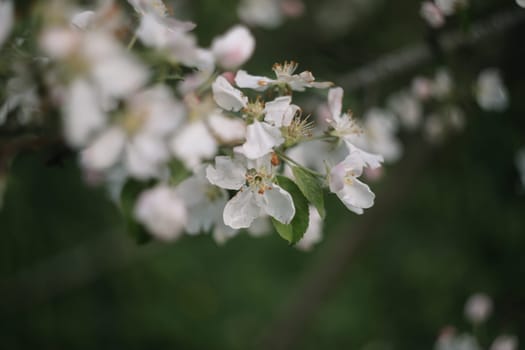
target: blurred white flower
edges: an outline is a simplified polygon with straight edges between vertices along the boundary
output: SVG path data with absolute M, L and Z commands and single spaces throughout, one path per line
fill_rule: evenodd
M 412 92 L 415 96 L 421 100 L 425 100 L 429 99 L 432 95 L 433 91 L 433 82 L 429 79 L 425 77 L 417 76 L 412 81 Z
M 525 0 L 516 0 L 516 3 L 521 7 L 525 8 Z
M 435 3 L 437 7 L 441 10 L 444 15 L 449 16 L 455 14 L 457 11 L 459 9 L 466 6 L 468 2 L 467 0 L 435 0 Z
M 201 166 L 196 170 L 195 174 L 182 182 L 177 186 L 176 191 L 178 195 L 184 202 L 187 209 L 188 216 L 186 224 L 186 232 L 189 234 L 196 234 L 202 232 L 209 232 L 216 225 L 222 223 L 222 215 L 225 205 L 228 200 L 228 195 L 225 190 L 210 184 L 206 177 L 205 171 L 205 167 Z
M 518 350 L 518 339 L 516 336 L 510 335 L 501 335 L 496 338 L 492 344 L 490 348 L 490 350 Z
M 217 37 L 213 40 L 211 50 L 218 64 L 222 67 L 226 69 L 232 70 L 244 64 L 252 55 L 255 48 L 255 40 L 253 36 L 247 28 L 243 26 L 237 25 L 226 32 L 224 35 Z
M 316 208 L 311 205 L 309 207 L 309 221 L 308 228 L 304 235 L 299 242 L 296 243 L 295 247 L 301 250 L 306 251 L 310 251 L 313 247 L 315 245 L 322 241 L 322 231 L 323 221 Z
M 435 345 L 435 350 L 482 350 L 478 343 L 475 337 L 469 334 L 456 335 L 455 332 L 450 332 L 444 334 L 439 337 Z
M 0 107 L 0 126 L 6 121 L 8 114 L 12 113 L 16 111 L 16 115 L 17 121 L 21 124 L 26 124 L 30 122 L 34 122 L 40 111 L 40 100 L 37 93 L 37 88 L 35 83 L 26 71 L 28 67 L 22 64 L 14 64 L 13 71 L 14 69 L 15 76 L 9 79 L 5 85 L 5 99 Z
M 282 24 L 284 17 L 279 2 L 281 0 L 242 0 L 237 10 L 238 15 L 243 22 L 253 26 L 258 26 L 266 28 L 275 28 Z
M 75 27 L 82 30 L 87 30 L 92 24 L 95 18 L 96 14 L 94 11 L 86 10 L 88 11 L 84 11 L 74 14 L 74 15 L 71 20 L 71 24 Z
M 489 111 L 496 111 L 500 112 L 504 110 L 508 107 L 508 93 L 498 70 L 491 68 L 490 69 L 486 69 L 479 74 L 476 86 L 476 98 L 479 105 L 482 109 Z
M 253 161 L 240 156 L 234 159 L 224 156 L 217 156 L 215 160 L 215 166 L 209 165 L 207 169 L 207 178 L 213 184 L 225 189 L 238 190 L 237 194 L 229 200 L 224 209 L 223 215 L 224 223 L 235 229 L 248 228 L 258 216 L 266 214 L 285 224 L 289 224 L 295 214 L 295 209 L 291 195 L 286 191 L 273 182 L 274 172 L 269 155 Z
M 438 28 L 442 27 L 445 23 L 445 19 L 442 11 L 436 4 L 431 1 L 424 1 L 421 6 L 420 10 L 420 14 L 425 21 L 433 28 Z
M 360 158 L 362 166 L 368 166 L 372 168 L 379 167 L 384 160 L 382 155 L 373 154 L 366 151 L 355 145 L 365 142 L 363 135 L 363 130 L 352 117 L 351 112 L 347 113 L 342 113 L 343 88 L 337 87 L 329 90 L 328 97 L 328 103 L 331 118 L 328 122 L 333 127 L 332 135 L 336 136 L 344 140 L 351 155 L 353 154 Z
M 392 114 L 388 111 L 377 108 L 371 108 L 365 115 L 362 129 L 364 132 L 362 136 L 352 138 L 352 142 L 358 147 L 368 152 L 374 153 L 382 156 L 385 162 L 396 162 L 401 156 L 403 151 L 403 147 L 396 135 L 398 128 L 398 123 Z
M 347 208 L 357 214 L 363 214 L 363 210 L 372 207 L 374 203 L 375 195 L 366 184 L 357 179 L 362 173 L 363 167 L 362 160 L 351 153 L 346 159 L 332 168 L 330 172 L 329 183 L 330 191 L 336 194 Z
M 453 81 L 451 75 L 447 69 L 439 69 L 436 74 L 432 83 L 432 96 L 437 99 L 440 100 L 444 99 L 452 93 L 453 85 Z
M 423 107 L 420 101 L 416 98 L 408 91 L 401 91 L 391 96 L 388 100 L 387 104 L 392 111 L 397 115 L 402 125 L 406 128 L 410 130 L 414 130 L 421 124 L 423 113 Z
M 491 298 L 487 295 L 482 293 L 478 293 L 471 296 L 467 301 L 465 305 L 465 316 L 468 320 L 474 324 L 479 324 L 485 322 L 490 315 L 492 311 L 492 302 Z
M 8 0 L 0 0 L 0 49 L 8 37 L 12 29 L 14 22 L 14 7 L 12 1 Z
M 295 91 L 303 91 L 307 88 L 318 88 L 322 89 L 327 88 L 334 84 L 330 82 L 315 82 L 315 78 L 310 71 L 304 71 L 299 74 L 294 74 L 298 66 L 297 62 L 290 61 L 283 64 L 276 64 L 272 67 L 277 79 L 273 79 L 261 76 L 254 76 L 249 74 L 243 70 L 238 71 L 235 78 L 235 81 L 238 86 L 242 88 L 249 88 L 259 91 L 263 91 L 272 86 L 277 85 L 285 87 Z
M 151 189 L 144 191 L 139 197 L 136 204 L 134 212 L 135 218 L 148 229 L 151 234 L 157 238 L 164 241 L 173 241 L 177 239 L 182 235 L 187 219 L 187 211 L 183 201 L 174 189 L 165 185 L 159 185 Z
M 166 139 L 182 121 L 185 113 L 183 105 L 172 97 L 168 89 L 163 86 L 156 86 L 137 94 L 129 99 L 124 113 L 118 118 L 114 124 L 99 134 L 89 146 L 81 153 L 81 162 L 86 168 L 98 171 L 104 171 L 117 164 L 122 160 L 130 175 L 139 179 L 145 179 L 160 176 L 169 157 L 169 153 Z
M 435 114 L 432 114 L 427 117 L 423 126 L 423 133 L 426 140 L 431 143 L 435 144 L 440 143 L 443 139 L 445 135 L 446 130 L 445 123 L 439 115 Z

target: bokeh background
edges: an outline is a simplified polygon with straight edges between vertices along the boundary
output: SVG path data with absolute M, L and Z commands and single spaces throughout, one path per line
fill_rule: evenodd
M 442 327 L 452 325 L 460 331 L 476 331 L 486 349 L 497 334 L 513 333 L 525 344 L 525 191 L 515 164 L 516 151 L 525 144 L 525 11 L 510 0 L 472 1 L 468 15 L 452 18 L 442 32 L 462 30 L 499 13 L 523 13 L 515 24 L 451 52 L 439 53 L 434 40 L 443 33 L 429 30 L 419 15 L 420 1 L 354 0 L 305 1 L 306 11 L 303 17 L 288 20 L 275 30 L 253 28 L 258 43 L 254 56 L 247 66 L 250 72 L 267 75 L 273 63 L 293 59 L 320 78 L 345 85 L 349 73 L 397 50 L 414 45 L 428 45 L 434 52 L 432 59 L 409 67 L 375 83 L 348 91 L 346 102 L 358 115 L 373 105 L 384 105 L 386 96 L 409 84 L 416 74 L 430 75 L 445 64 L 453 74 L 467 118 L 466 128 L 438 145 L 429 145 L 419 134 L 401 135 L 406 151 L 399 163 L 386 167 L 383 180 L 371 185 L 377 194 L 376 206 L 360 217 L 348 212 L 334 195 L 326 196 L 328 207 L 324 241 L 307 254 L 288 246 L 276 233 L 258 239 L 242 234 L 220 247 L 208 236 L 186 237 L 173 244 L 150 243 L 138 246 L 127 234 L 119 210 L 103 189 L 86 186 L 74 155 L 58 147 L 44 147 L 19 154 L 12 165 L 0 217 L 0 347 L 4 349 L 48 348 L 59 349 L 345 349 L 431 349 Z M 237 22 L 236 0 L 193 0 L 174 3 L 179 14 L 198 23 L 196 32 L 203 46 Z M 470 95 L 475 76 L 485 67 L 498 67 L 510 92 L 510 107 L 502 113 L 481 111 Z M 474 330 L 462 315 L 466 298 L 477 291 L 491 295 L 495 309 L 486 324 Z

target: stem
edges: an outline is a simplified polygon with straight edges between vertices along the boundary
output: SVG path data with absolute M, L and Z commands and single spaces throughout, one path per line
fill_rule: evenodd
M 130 51 L 131 51 L 131 50 L 134 46 L 137 40 L 137 36 L 135 33 L 127 46 L 127 50 Z
M 276 154 L 291 165 L 298 167 L 299 167 L 304 170 L 317 177 L 324 179 L 326 176 L 320 173 L 303 166 L 294 160 L 290 158 L 283 153 L 279 151 L 276 151 Z

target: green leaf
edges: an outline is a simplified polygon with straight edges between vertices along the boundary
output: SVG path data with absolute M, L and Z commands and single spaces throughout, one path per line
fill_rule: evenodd
M 308 227 L 309 221 L 309 214 L 308 201 L 294 182 L 288 178 L 283 176 L 277 176 L 278 184 L 292 196 L 296 212 L 295 215 L 290 224 L 284 224 L 272 218 L 272 222 L 279 235 L 291 244 L 295 244 L 302 238 Z
M 121 210 L 128 234 L 133 237 L 138 244 L 144 244 L 149 242 L 152 238 L 152 237 L 141 224 L 136 221 L 134 217 L 134 208 L 139 195 L 143 191 L 151 187 L 152 183 L 146 183 L 135 180 L 128 180 L 122 190 L 120 198 L 121 202 Z
M 315 176 L 304 169 L 300 167 L 292 167 L 293 174 L 295 178 L 297 185 L 303 194 L 308 200 L 312 204 L 315 206 L 320 216 L 324 219 L 326 214 L 324 204 L 324 198 L 323 189 L 319 180 Z

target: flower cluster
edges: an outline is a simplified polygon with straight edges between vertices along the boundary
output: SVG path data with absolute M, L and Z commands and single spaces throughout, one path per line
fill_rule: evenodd
M 79 154 L 79 163 L 88 181 L 106 184 L 118 200 L 127 221 L 134 230 L 149 233 L 160 240 L 173 241 L 184 235 L 210 231 L 218 242 L 223 242 L 245 229 L 255 236 L 268 231 L 270 219 L 280 236 L 304 250 L 321 239 L 322 220 L 325 216 L 323 189 L 329 189 L 350 210 L 360 215 L 374 204 L 374 194 L 360 178 L 365 169 L 378 169 L 385 158 L 395 157 L 396 150 L 381 142 L 390 131 L 382 131 L 381 115 L 371 114 L 361 128 L 350 112 L 343 112 L 343 90 L 329 82 L 318 82 L 310 71 L 297 72 L 298 64 L 294 62 L 275 63 L 272 77 L 253 75 L 239 68 L 254 54 L 255 39 L 246 27 L 238 25 L 214 39 L 209 47 L 200 47 L 192 31 L 196 24 L 175 19 L 161 0 L 128 0 L 129 7 L 112 1 L 100 2 L 98 7 L 82 11 L 63 0 L 53 0 L 38 8 L 41 26 L 38 37 L 20 41 L 18 51 L 28 50 L 32 44 L 39 60 L 13 64 L 14 77 L 9 81 L 6 102 L 0 111 L 0 123 L 13 123 L 15 117 L 29 122 L 57 115 L 64 142 Z M 305 115 L 295 99 L 297 93 L 305 93 L 311 89 L 328 92 L 325 117 Z M 9 1 L 0 1 L 0 45 L 9 38 L 13 22 L 13 4 Z M 45 88 L 41 94 L 35 87 L 37 79 Z
M 423 18 L 430 26 L 434 28 L 438 28 L 443 27 L 446 22 L 446 17 L 451 16 L 455 14 L 459 11 L 465 8 L 468 4 L 468 0 L 426 0 L 421 5 L 420 13 Z
M 479 335 L 466 333 L 457 334 L 455 327 L 448 326 L 443 329 L 436 342 L 435 347 L 436 350 L 454 350 L 458 349 L 467 350 L 480 350 L 484 348 L 480 343 Z M 470 323 L 474 326 L 479 326 L 487 321 L 492 311 L 492 300 L 486 294 L 478 293 L 471 296 L 467 301 L 465 307 L 465 316 Z M 495 338 L 488 349 L 493 350 L 518 350 L 518 338 L 513 335 L 503 334 Z

